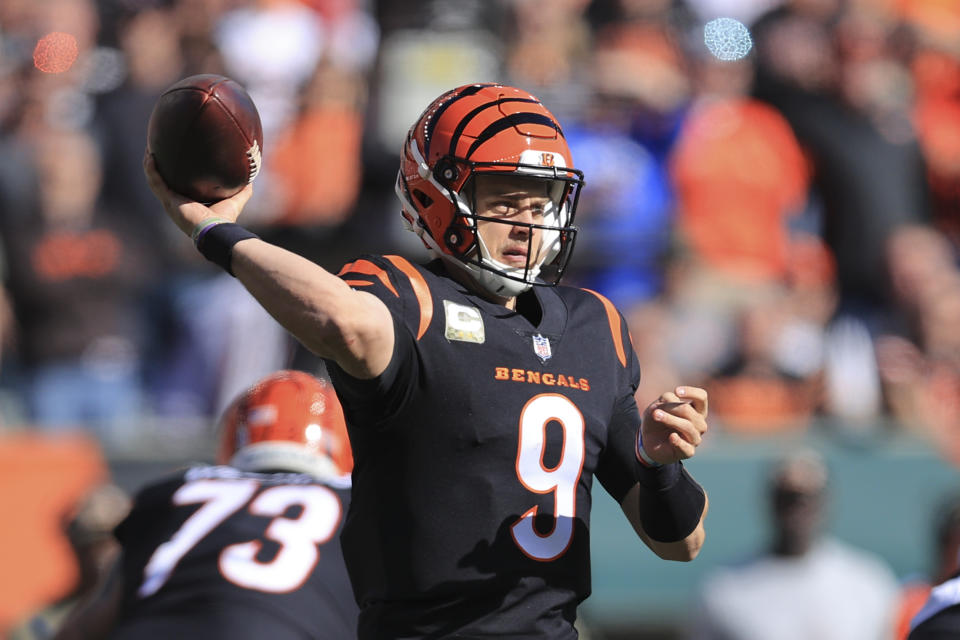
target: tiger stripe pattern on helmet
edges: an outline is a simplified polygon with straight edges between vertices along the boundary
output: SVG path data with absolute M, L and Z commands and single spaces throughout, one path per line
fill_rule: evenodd
M 490 83 L 466 85 L 440 95 L 421 115 L 406 137 L 395 189 L 402 204 L 402 216 L 408 229 L 417 233 L 430 251 L 469 273 L 479 286 L 497 296 L 510 297 L 535 285 L 553 285 L 558 283 L 571 253 L 576 230 L 573 222 L 583 176 L 573 165 L 560 123 L 538 99 L 522 89 Z M 548 192 L 554 194 L 554 209 L 546 222 L 528 227 L 543 237 L 540 251 L 532 252 L 525 268 L 512 268 L 485 254 L 486 250 L 478 235 L 476 204 L 466 188 L 472 177 L 482 173 L 529 178 L 548 182 Z M 541 279 L 541 268 L 547 266 L 554 271 L 551 279 Z M 496 219 L 504 225 L 516 223 Z
M 488 108 L 507 102 L 517 102 L 536 103 L 536 100 L 525 98 L 506 98 L 501 100 L 493 101 L 485 103 L 477 107 L 462 118 L 453 133 L 449 147 L 449 155 L 456 155 L 456 146 L 464 130 L 472 119 Z M 469 159 L 470 153 L 468 152 L 466 157 Z M 485 140 L 492 136 L 488 136 Z
M 460 99 L 474 95 L 485 87 L 489 87 L 496 86 L 492 83 L 486 84 L 476 84 L 451 90 L 444 94 L 425 110 L 421 117 L 424 121 L 425 130 L 424 137 L 426 144 L 424 150 L 425 155 L 429 156 L 430 150 L 430 141 L 437 123 L 445 111 L 455 102 Z M 434 112 L 430 113 L 432 107 Z

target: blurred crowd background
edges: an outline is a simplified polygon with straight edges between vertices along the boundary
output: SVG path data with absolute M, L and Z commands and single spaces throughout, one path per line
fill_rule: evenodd
M 829 446 L 903 436 L 920 443 L 949 470 L 960 464 L 960 4 L 946 0 L 0 0 L 0 430 L 13 439 L 81 432 L 104 460 L 192 459 L 206 455 L 211 420 L 241 389 L 274 369 L 318 367 L 232 279 L 205 261 L 168 221 L 145 185 L 141 165 L 150 110 L 165 87 L 193 73 L 225 74 L 245 86 L 259 107 L 265 135 L 263 168 L 243 221 L 258 234 L 334 270 L 359 253 L 398 253 L 419 261 L 426 255 L 414 236 L 403 231 L 393 187 L 402 138 L 423 107 L 444 90 L 473 81 L 498 81 L 531 90 L 557 115 L 587 183 L 575 221 L 582 231 L 566 283 L 601 291 L 625 311 L 644 373 L 638 396 L 641 406 L 677 383 L 705 386 L 711 393 L 711 443 L 760 443 L 814 435 Z M 735 18 L 750 28 L 749 53 L 731 61 L 712 54 L 703 26 L 717 17 Z M 932 540 L 927 521 L 915 522 L 917 546 Z M 881 500 L 864 487 L 858 500 Z

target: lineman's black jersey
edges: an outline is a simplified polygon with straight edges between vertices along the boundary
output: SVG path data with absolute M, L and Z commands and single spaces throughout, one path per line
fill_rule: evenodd
M 361 609 L 360 638 L 470 637 L 576 638 L 573 622 L 577 604 L 590 593 L 589 517 L 594 474 L 618 503 L 638 479 L 636 441 L 640 417 L 633 395 L 641 372 L 623 318 L 605 298 L 582 289 L 536 287 L 517 303 L 538 303 L 542 313 L 538 323 L 472 293 L 447 276 L 440 261 L 418 267 L 401 258 L 367 256 L 344 267 L 340 275 L 351 287 L 377 295 L 393 313 L 396 337 L 393 357 L 385 372 L 374 380 L 354 380 L 333 363 L 327 363 L 347 418 L 355 460 L 353 499 L 343 536 L 345 558 Z
M 308 475 L 281 473 L 262 474 L 242 472 L 231 467 L 197 466 L 141 490 L 127 519 L 118 526 L 116 534 L 123 547 L 124 594 L 120 620 L 112 639 L 165 640 L 172 638 L 266 638 L 270 640 L 339 640 L 355 636 L 357 612 L 339 543 L 344 511 L 349 503 L 349 482 L 335 488 Z
M 916 614 L 911 622 L 911 629 L 907 640 L 960 640 L 960 575 L 955 574 L 952 578 L 934 587 L 922 609 Z

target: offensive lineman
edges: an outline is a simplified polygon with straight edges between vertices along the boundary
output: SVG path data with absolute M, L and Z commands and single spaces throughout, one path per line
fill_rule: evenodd
M 98 598 L 65 624 L 57 639 L 167 640 L 172 638 L 302 640 L 341 640 L 355 636 L 358 611 L 343 561 L 338 538 L 349 502 L 352 456 L 340 405 L 329 382 L 292 369 L 267 376 L 236 399 L 221 418 L 218 466 L 195 466 L 155 482 L 138 493 L 131 513 L 115 532 L 122 546 L 121 558 Z

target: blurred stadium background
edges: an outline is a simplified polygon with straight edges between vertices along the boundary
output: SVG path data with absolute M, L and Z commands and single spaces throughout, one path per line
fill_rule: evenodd
M 831 472 L 828 532 L 879 556 L 904 584 L 933 572 L 936 508 L 960 483 L 960 1 L 939 0 L 0 0 L 0 508 L 0 629 L 68 590 L 75 573 L 59 527 L 59 516 L 92 486 L 110 478 L 129 492 L 170 467 L 211 457 L 212 419 L 241 388 L 277 367 L 318 368 L 232 280 L 204 261 L 167 221 L 143 182 L 141 163 L 149 111 L 164 88 L 188 74 L 221 72 L 244 84 L 259 106 L 265 130 L 264 164 L 244 220 L 262 236 L 335 270 L 355 254 L 384 252 L 424 258 L 412 234 L 404 234 L 392 190 L 402 136 L 426 103 L 447 88 L 474 81 L 502 81 L 534 92 L 558 115 L 587 184 L 578 213 L 581 239 L 566 283 L 600 290 L 627 314 L 644 373 L 641 404 L 680 381 L 711 390 L 711 435 L 690 467 L 711 494 L 707 547 L 689 566 L 660 562 L 642 547 L 611 500 L 598 489 L 593 515 L 594 593 L 581 610 L 591 638 L 682 638 L 704 576 L 767 545 L 766 470 L 782 453 L 806 446 L 823 453 Z

